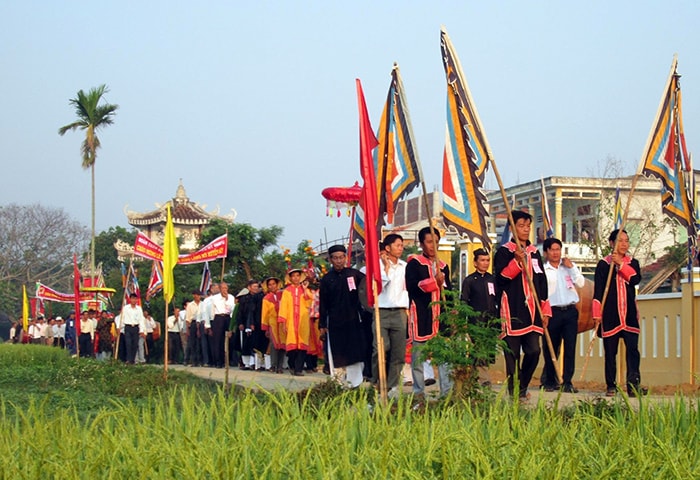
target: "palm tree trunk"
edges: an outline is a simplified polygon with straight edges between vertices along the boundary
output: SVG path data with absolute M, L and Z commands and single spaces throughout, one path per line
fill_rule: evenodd
M 91 271 L 91 284 L 94 280 L 95 272 L 95 212 L 96 205 L 95 198 L 95 165 L 94 160 L 91 166 L 91 179 L 92 183 L 91 188 L 91 203 L 92 207 L 91 222 L 92 231 L 91 240 L 91 257 L 90 261 Z

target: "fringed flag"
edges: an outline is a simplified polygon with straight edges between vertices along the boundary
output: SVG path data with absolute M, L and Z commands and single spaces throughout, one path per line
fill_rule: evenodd
M 203 270 L 199 289 L 201 293 L 205 296 L 210 289 L 212 284 L 212 279 L 211 272 L 209 266 L 209 262 L 205 262 Z
M 146 296 L 146 300 L 148 301 L 163 289 L 163 263 L 158 261 L 153 261 L 152 264 L 151 274 L 147 291 Z
M 486 197 L 481 190 L 490 155 L 490 150 L 457 56 L 446 31 L 441 29 L 441 50 L 447 82 L 447 123 L 443 167 L 443 213 L 445 224 L 453 227 L 461 234 L 465 234 L 471 238 L 480 240 L 484 248 L 491 249 L 486 219 L 488 215 L 485 205 Z
M 554 237 L 554 230 L 550 214 L 547 195 L 544 182 L 541 177 L 541 187 L 542 209 L 543 229 L 545 233 L 545 238 L 549 238 Z
M 399 200 L 403 199 L 421 183 L 420 171 L 414 137 L 406 103 L 403 85 L 397 64 L 392 69 L 392 79 L 377 133 L 378 145 L 374 153 L 374 159 L 377 181 L 379 222 L 378 229 L 384 222 L 384 214 L 386 214 L 386 223 L 393 224 L 395 208 Z
M 131 294 L 135 294 L 138 299 L 138 305 L 141 305 L 141 297 L 138 279 L 133 266 L 133 258 L 129 266 L 127 273 L 127 277 L 125 286 L 124 291 L 124 295 L 123 304 L 125 305 L 129 303 L 129 298 Z
M 648 176 L 654 176 L 662 181 L 662 209 L 665 214 L 675 219 L 686 228 L 689 242 L 694 245 L 697 237 L 697 228 L 692 196 L 689 190 L 693 173 L 685 142 L 682 118 L 680 76 L 677 72 L 677 58 L 674 57 L 671 69 L 658 112 L 642 157 L 641 172 Z

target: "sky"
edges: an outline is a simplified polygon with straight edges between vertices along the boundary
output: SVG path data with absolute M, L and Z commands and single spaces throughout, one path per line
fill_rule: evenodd
M 82 130 L 58 136 L 58 128 L 76 120 L 69 102 L 79 90 L 108 84 L 107 102 L 120 105 L 113 125 L 99 132 L 102 145 L 96 164 L 96 220 L 98 232 L 113 226 L 129 227 L 124 211 L 148 212 L 174 196 L 181 178 L 190 199 L 222 214 L 236 210 L 236 220 L 259 228 L 278 225 L 285 229 L 279 244 L 293 248 L 301 241 L 331 241 L 348 234 L 349 217 L 328 218 L 321 190 L 330 186 L 349 186 L 360 180 L 358 119 L 355 78 L 361 79 L 373 127 L 377 129 L 395 61 L 400 67 L 426 186 L 430 190 L 440 187 L 445 131 L 445 77 L 440 54 L 440 27 L 445 25 L 459 57 L 505 187 L 547 176 L 594 176 L 608 157 L 622 162 L 630 174 L 636 169 L 659 104 L 674 53 L 679 55 L 686 139 L 691 152 L 700 140 L 700 3 L 695 1 L 590 1 L 582 2 L 506 1 L 402 2 L 254 1 L 6 1 L 0 2 L 0 159 L 3 169 L 0 205 L 37 203 L 62 209 L 88 227 L 90 223 L 90 172 L 81 168 Z M 484 187 L 499 188 L 491 174 Z

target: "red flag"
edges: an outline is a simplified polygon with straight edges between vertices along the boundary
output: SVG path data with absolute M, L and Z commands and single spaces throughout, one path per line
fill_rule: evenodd
M 358 100 L 360 140 L 360 167 L 363 185 L 360 203 L 364 212 L 365 234 L 365 250 L 368 305 L 374 306 L 375 287 L 377 296 L 381 290 L 381 272 L 379 264 L 379 252 L 377 228 L 378 224 L 378 199 L 372 151 L 378 144 L 370 123 L 360 79 L 356 79 L 356 84 Z

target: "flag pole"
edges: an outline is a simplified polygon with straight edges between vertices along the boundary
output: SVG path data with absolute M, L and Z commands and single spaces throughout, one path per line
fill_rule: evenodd
M 169 342 L 168 314 L 169 312 L 169 303 L 166 298 L 165 303 L 165 323 L 164 328 L 165 326 L 164 345 L 164 380 L 168 381 L 167 380 L 168 368 Z
M 377 346 L 379 385 L 381 404 L 386 405 L 388 400 L 386 370 L 386 362 L 383 338 L 381 334 L 380 315 L 379 305 L 376 284 L 376 280 L 372 278 L 373 291 L 374 297 L 375 330 L 375 335 Z
M 626 204 L 619 231 L 623 231 L 626 225 L 629 209 L 639 178 L 642 174 L 644 168 L 646 157 L 649 151 L 654 135 L 654 127 L 661 115 L 664 105 L 666 97 L 666 93 L 669 89 L 673 78 L 676 73 L 677 61 L 677 54 L 674 57 L 670 71 L 664 90 L 664 92 L 658 106 L 655 121 L 649 133 L 638 168 L 634 176 Z M 606 303 L 614 267 L 611 262 L 601 303 L 601 315 Z M 589 360 L 597 335 L 594 334 L 589 344 L 580 379 L 584 379 Z M 612 252 L 616 252 L 619 238 L 618 234 L 613 245 Z M 594 329 L 597 331 L 600 322 L 594 322 Z
M 230 352 L 230 345 L 229 345 L 232 334 L 230 330 L 230 324 L 232 319 L 229 317 L 229 324 L 225 333 L 224 338 L 224 353 L 225 357 L 224 362 L 225 362 L 224 381 L 224 393 L 227 395 L 230 389 L 229 382 L 230 362 L 229 358 Z M 224 274 L 225 256 L 222 259 L 222 264 L 221 283 L 223 283 Z M 241 337 L 241 345 L 243 344 Z M 228 229 L 227 231 L 227 237 L 228 235 Z

